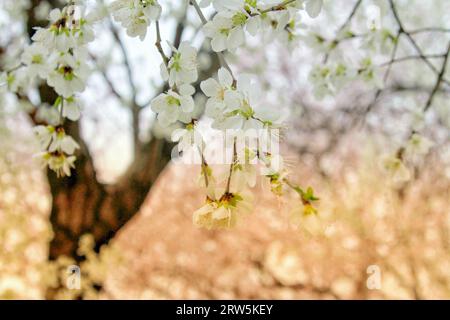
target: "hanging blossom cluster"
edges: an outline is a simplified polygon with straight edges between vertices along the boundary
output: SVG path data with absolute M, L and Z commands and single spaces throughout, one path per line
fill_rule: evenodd
M 212 128 L 224 132 L 227 139 L 231 141 L 229 169 L 224 177 L 214 173 L 204 153 L 205 143 L 198 127 L 198 121 L 195 117 L 193 95 L 195 91 L 192 85 L 197 79 L 197 50 L 184 41 L 178 48 L 172 47 L 171 57 L 167 57 L 160 45 L 158 48 L 163 61 L 161 65 L 161 77 L 168 82 L 170 88 L 155 98 L 151 103 L 152 110 L 157 114 L 157 120 L 160 126 L 165 127 L 175 124 L 183 124 L 183 128 L 175 130 L 172 135 L 173 141 L 178 142 L 178 151 L 184 154 L 190 150 L 197 151 L 201 160 L 201 180 L 207 194 L 205 203 L 201 208 L 194 212 L 193 219 L 195 225 L 207 228 L 226 228 L 234 226 L 241 217 L 250 211 L 252 200 L 250 189 L 255 186 L 258 174 L 264 177 L 273 193 L 280 196 L 288 189 L 294 190 L 300 197 L 301 217 L 314 216 L 318 213 L 313 205 L 318 199 L 311 188 L 304 189 L 288 181 L 288 173 L 281 155 L 260 147 L 264 144 L 261 135 L 256 134 L 248 138 L 248 132 L 267 132 L 265 141 L 271 141 L 283 125 L 283 117 L 275 109 L 266 107 L 261 96 L 262 91 L 254 77 L 246 74 L 234 76 L 221 51 L 236 49 L 245 42 L 245 30 L 254 36 L 268 28 L 281 33 L 291 33 L 299 11 L 306 8 L 310 16 L 317 16 L 322 5 L 321 1 L 279 1 L 229 0 L 225 1 L 202 1 L 199 6 L 195 0 L 191 2 L 204 25 L 203 30 L 206 37 L 211 38 L 212 49 L 218 53 L 221 64 L 216 76 L 201 82 L 200 89 L 207 98 L 204 115 L 212 120 Z M 218 13 L 208 22 L 202 12 L 201 7 L 206 7 L 213 4 Z M 159 25 L 156 24 L 157 47 L 160 41 Z M 251 140 L 249 143 L 239 144 L 246 139 Z
M 19 64 L 12 70 L 6 73 L 6 82 L 9 90 L 15 92 L 26 91 L 34 81 L 44 81 L 55 90 L 58 96 L 54 102 L 53 108 L 58 109 L 59 119 L 55 125 L 38 126 L 34 129 L 37 135 L 42 151 L 39 156 L 48 167 L 56 172 L 58 176 L 70 176 L 76 159 L 74 152 L 80 147 L 75 140 L 66 133 L 63 125 L 65 120 L 76 121 L 80 116 L 80 104 L 76 95 L 84 90 L 89 72 L 89 68 L 86 61 L 88 56 L 86 44 L 94 40 L 94 34 L 92 29 L 93 17 L 85 15 L 85 8 L 81 5 L 81 1 L 71 1 L 62 9 L 53 9 L 49 15 L 49 26 L 45 28 L 37 28 L 32 38 L 32 43 L 25 48 L 21 56 Z
M 158 20 L 160 17 L 162 9 L 156 0 L 117 0 L 111 4 L 110 9 L 115 20 L 121 24 L 126 30 L 129 37 L 138 37 L 142 40 L 144 39 L 147 33 L 148 26 L 154 21 Z
M 194 86 L 190 85 L 198 79 L 197 64 L 197 50 L 186 42 L 182 42 L 178 49 L 172 47 L 173 53 L 170 59 L 164 58 L 165 62 L 161 64 L 161 75 L 163 79 L 169 83 L 170 88 L 166 93 L 162 93 L 153 100 L 151 104 L 152 110 L 158 114 L 158 121 L 164 128 L 179 121 L 189 124 L 192 120 L 192 113 L 194 110 L 194 100 L 192 96 L 195 92 Z
M 144 39 L 150 24 L 154 22 L 157 38 L 156 46 L 162 57 L 161 76 L 169 88 L 151 101 L 151 108 L 157 115 L 157 121 L 161 127 L 184 126 L 172 133 L 172 139 L 178 143 L 178 151 L 185 152 L 196 150 L 201 160 L 201 179 L 207 194 L 205 204 L 194 213 L 194 224 L 208 228 L 233 227 L 242 215 L 249 212 L 252 198 L 249 188 L 254 187 L 258 173 L 262 176 L 276 195 L 281 195 L 289 188 L 299 195 L 302 215 L 309 216 L 318 214 L 313 205 L 318 199 L 311 188 L 304 189 L 290 181 L 281 154 L 260 146 L 278 136 L 278 130 L 283 127 L 283 118 L 277 111 L 265 106 L 258 83 L 251 75 L 234 75 L 223 54 L 227 49 L 232 51 L 245 42 L 245 31 L 256 36 L 269 30 L 279 38 L 290 39 L 295 36 L 294 32 L 302 9 L 312 17 L 318 16 L 322 5 L 322 0 L 263 0 L 244 0 L 202 1 L 201 6 L 194 0 L 189 0 L 202 22 L 204 35 L 211 40 L 212 47 L 219 57 L 221 64 L 216 76 L 201 82 L 200 89 L 206 97 L 205 116 L 212 120 L 212 128 L 224 132 L 231 142 L 229 168 L 223 179 L 214 173 L 204 153 L 205 142 L 198 128 L 199 119 L 195 115 L 194 84 L 198 79 L 197 50 L 187 42 L 181 42 L 177 48 L 171 45 L 171 54 L 167 57 L 162 47 L 159 24 L 162 8 L 156 0 L 116 0 L 109 7 L 112 17 L 123 26 L 129 36 Z M 32 44 L 25 49 L 18 66 L 3 76 L 10 90 L 16 92 L 27 88 L 34 79 L 46 82 L 58 95 L 53 107 L 58 110 L 59 118 L 56 125 L 36 126 L 35 131 L 43 152 L 38 156 L 59 176 L 70 176 L 71 169 L 75 167 L 75 153 L 80 145 L 64 131 L 64 120 L 76 121 L 81 116 L 78 94 L 84 90 L 89 72 L 86 45 L 94 39 L 92 25 L 103 17 L 97 13 L 87 14 L 82 0 L 71 1 L 61 10 L 55 9 L 50 12 L 49 27 L 36 29 Z M 217 12 L 211 21 L 207 21 L 200 8 L 213 5 Z M 246 134 L 249 130 L 268 133 L 264 139 L 260 134 L 249 137 L 250 143 L 239 144 L 249 138 Z
M 282 2 L 269 0 L 265 1 L 249 0 L 204 0 L 200 2 L 200 7 L 207 7 L 212 3 L 217 12 L 213 19 L 205 24 L 204 29 L 205 36 L 211 38 L 211 44 L 213 51 L 220 52 L 227 50 L 233 50 L 244 44 L 245 40 L 245 31 L 254 36 L 265 33 L 270 32 L 272 38 L 284 40 L 285 43 L 296 37 L 296 29 L 299 24 L 299 9 L 305 9 L 311 17 L 315 17 L 320 13 L 322 5 L 322 0 L 290 1 L 286 1 Z

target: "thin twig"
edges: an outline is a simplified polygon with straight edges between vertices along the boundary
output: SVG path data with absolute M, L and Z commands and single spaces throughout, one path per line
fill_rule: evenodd
M 288 4 L 295 2 L 297 0 L 287 0 L 278 5 L 276 5 L 264 10 L 261 10 L 260 13 L 263 14 L 273 11 L 275 11 L 284 10 Z
M 340 34 L 351 21 L 354 16 L 356 13 L 362 1 L 363 0 L 358 0 L 353 7 L 349 15 L 342 25 L 341 25 L 336 34 L 336 38 L 330 42 L 334 44 L 333 48 L 334 48 L 343 40 L 349 38 L 339 39 L 338 38 Z M 329 56 L 332 49 L 328 52 L 326 52 L 323 60 L 325 64 L 328 60 Z
M 450 33 L 450 29 L 435 27 L 424 27 L 426 28 L 422 28 L 413 30 L 409 30 L 408 33 L 412 35 L 421 33 L 430 32 L 448 33 Z
M 405 34 L 405 35 L 418 53 L 422 60 L 434 73 L 439 74 L 439 72 L 435 66 L 428 60 L 422 50 L 412 36 L 410 32 L 406 31 L 397 11 L 397 9 L 393 0 L 389 0 L 391 9 L 394 17 L 398 25 L 400 34 Z M 450 81 L 449 81 L 442 77 L 441 81 L 449 85 L 450 85 Z
M 194 7 L 203 25 L 204 25 L 208 22 L 204 15 L 203 14 L 201 9 L 198 4 L 196 0 L 189 0 L 190 2 Z M 221 66 L 225 68 L 230 72 L 234 79 L 233 73 L 225 58 L 223 53 L 221 52 L 216 52 L 217 55 L 219 59 Z
M 447 48 L 447 53 L 446 55 L 440 71 L 435 84 L 427 100 L 423 109 L 423 113 L 427 112 L 431 106 L 435 96 L 439 89 L 443 81 L 443 77 L 445 73 L 447 66 L 448 60 L 450 53 L 450 41 Z M 405 148 L 404 147 L 400 147 L 397 151 L 398 159 L 402 159 Z M 410 140 L 413 136 L 415 132 L 416 131 L 412 130 L 410 132 L 407 140 Z
M 353 8 L 351 12 L 345 21 L 338 30 L 337 34 L 339 35 L 339 33 L 345 29 L 345 28 L 350 22 L 356 13 L 358 9 L 362 2 L 362 0 L 358 0 L 353 7 Z
M 445 56 L 442 67 L 440 71 L 434 87 L 427 101 L 423 110 L 423 112 L 425 112 L 429 109 L 440 86 L 443 81 L 443 79 L 446 69 L 450 52 L 450 42 L 447 48 L 447 53 Z
M 383 78 L 384 82 L 385 83 L 386 83 L 388 78 L 391 71 L 392 65 L 396 59 L 395 59 L 398 48 L 398 44 L 399 46 L 401 32 L 399 31 L 398 31 L 396 36 L 394 39 L 394 46 L 391 53 L 390 62 L 386 71 Z
M 60 96 L 61 100 L 61 105 L 59 115 L 59 124 L 60 126 L 64 125 L 64 119 L 63 115 L 64 109 L 64 97 Z
M 162 58 L 165 65 L 167 66 L 169 61 L 168 57 L 165 54 L 161 44 L 161 38 L 159 21 L 156 21 L 155 26 L 156 24 L 156 40 L 155 45 L 157 48 Z
M 389 66 L 395 63 L 402 62 L 410 60 L 413 60 L 422 59 L 422 57 L 418 55 L 412 55 L 410 56 L 406 56 L 394 59 L 391 59 L 390 61 L 383 63 L 379 64 L 378 67 L 384 67 Z M 426 58 L 431 59 L 443 59 L 445 58 L 447 54 L 445 53 L 443 54 L 433 54 L 425 55 Z
M 230 189 L 232 175 L 234 166 L 237 160 L 236 140 L 236 138 L 235 136 L 233 143 L 233 157 L 231 165 L 230 163 L 229 173 L 226 186 L 226 190 L 225 193 L 229 193 Z
M 120 49 L 122 54 L 124 64 L 126 68 L 127 74 L 127 78 L 130 88 L 132 95 L 133 104 L 136 105 L 136 98 L 137 94 L 132 75 L 132 70 L 130 60 L 124 44 L 121 39 L 119 35 L 119 32 L 110 19 L 109 21 L 111 30 L 114 38 L 119 46 Z
M 116 89 L 110 78 L 108 76 L 105 70 L 99 66 L 97 66 L 97 69 L 102 76 L 108 86 L 110 90 L 110 91 L 115 98 L 120 101 L 121 104 L 125 107 L 129 107 L 129 104 Z M 91 53 L 89 53 L 89 54 L 93 61 L 94 62 L 98 65 L 98 58 Z

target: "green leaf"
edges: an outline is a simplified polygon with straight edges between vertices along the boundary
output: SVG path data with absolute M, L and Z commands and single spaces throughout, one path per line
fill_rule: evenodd
M 58 107 L 62 102 L 62 98 L 63 97 L 59 96 L 58 97 L 55 101 L 53 106 L 56 107 Z

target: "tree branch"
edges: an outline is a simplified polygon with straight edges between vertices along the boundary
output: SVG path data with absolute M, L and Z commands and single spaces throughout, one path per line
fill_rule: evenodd
M 204 25 L 208 22 L 204 15 L 203 15 L 202 11 L 199 6 L 196 0 L 189 0 L 190 2 L 194 7 L 203 25 Z M 219 61 L 222 67 L 226 68 L 232 75 L 234 79 L 233 73 L 225 58 L 223 53 L 221 52 L 216 52 L 217 55 L 219 59 Z
M 405 35 L 418 53 L 422 61 L 438 76 L 439 72 L 436 68 L 426 57 L 422 50 L 412 36 L 410 32 L 406 31 L 402 22 L 399 16 L 397 9 L 393 0 L 389 0 L 390 5 L 394 18 L 396 21 L 398 25 L 399 29 L 399 34 L 405 34 Z M 449 81 L 442 77 L 441 81 L 446 83 L 446 84 L 450 85 L 450 81 Z

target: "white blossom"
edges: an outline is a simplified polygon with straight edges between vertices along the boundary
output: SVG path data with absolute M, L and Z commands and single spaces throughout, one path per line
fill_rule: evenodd
M 201 135 L 197 129 L 195 123 L 188 123 L 185 128 L 181 128 L 174 130 L 171 136 L 171 140 L 174 142 L 178 142 L 177 147 L 179 152 L 186 153 L 194 147 L 198 147 L 201 151 L 204 147 L 204 143 Z
M 58 56 L 57 64 L 57 68 L 48 75 L 47 81 L 49 85 L 53 87 L 58 94 L 66 98 L 68 98 L 74 95 L 74 93 L 83 91 L 85 87 L 85 84 L 89 71 L 88 67 L 83 58 L 84 54 L 78 51 L 73 54 L 68 53 Z M 76 55 L 79 52 L 81 56 Z
M 69 120 L 76 121 L 80 119 L 81 113 L 80 106 L 77 100 L 72 96 L 65 99 L 64 98 L 64 103 L 59 105 L 59 108 L 62 108 L 62 116 L 69 119 Z
M 320 14 L 323 4 L 323 0 L 306 0 L 305 5 L 305 9 L 308 14 L 311 18 L 315 18 L 316 17 Z
M 79 146 L 71 136 L 67 135 L 62 127 L 45 126 L 41 125 L 35 127 L 34 131 L 43 149 L 47 150 L 51 153 L 58 152 L 62 152 L 72 156 L 75 150 L 79 148 Z
M 68 156 L 62 153 L 56 153 L 44 152 L 40 156 L 46 166 L 48 166 L 51 170 L 55 171 L 58 177 L 71 176 L 71 169 L 75 167 L 74 163 L 76 159 L 74 155 Z
M 73 154 L 75 150 L 79 148 L 79 146 L 71 136 L 65 134 L 64 130 L 60 129 L 62 128 L 57 128 L 53 136 L 52 142 L 48 148 L 49 153 L 50 152 L 62 152 L 68 155 L 72 155 Z
M 307 233 L 313 236 L 319 235 L 324 229 L 323 224 L 316 210 L 309 202 L 305 204 L 299 204 L 291 211 L 290 216 L 290 222 L 294 225 L 298 227 Z
M 116 0 L 110 5 L 110 9 L 115 20 L 121 23 L 121 24 L 126 30 L 127 34 L 131 37 L 138 37 L 142 40 L 146 37 L 147 29 L 151 22 L 158 20 L 161 14 L 161 7 L 156 0 Z
M 240 217 L 248 213 L 251 209 L 251 196 L 246 194 L 232 193 L 226 193 L 218 200 L 212 200 L 208 198 L 204 206 L 194 212 L 193 217 L 194 225 L 208 229 L 227 228 L 235 227 Z
M 194 101 L 192 95 L 195 91 L 193 87 L 187 84 L 180 86 L 178 93 L 173 90 L 169 90 L 167 93 L 163 93 L 158 96 L 151 102 L 151 106 L 152 110 L 158 114 L 158 122 L 162 127 L 166 127 L 176 122 L 181 119 L 184 113 L 191 113 L 194 109 Z
M 27 72 L 30 77 L 34 77 L 38 76 L 44 79 L 46 78 L 53 67 L 53 64 L 49 58 L 49 53 L 47 47 L 40 43 L 34 43 L 27 47 L 21 57 L 21 62 L 27 66 Z
M 410 170 L 406 167 L 402 160 L 397 157 L 387 157 L 382 161 L 382 165 L 387 174 L 388 174 L 394 183 L 398 184 L 406 182 L 410 180 L 411 178 L 411 174 Z
M 256 81 L 254 81 L 250 75 L 242 75 L 238 77 L 236 87 L 237 95 L 234 94 L 225 96 L 226 108 L 223 114 L 217 117 L 213 123 L 213 127 L 219 129 L 237 129 L 245 131 L 249 129 L 261 129 L 265 126 L 274 124 L 280 119 L 280 115 L 277 110 L 264 106 L 261 100 L 261 91 Z
M 62 11 L 59 9 L 53 9 L 50 13 L 50 20 L 51 24 L 49 28 L 36 28 L 36 31 L 32 38 L 33 41 L 40 42 L 44 45 L 50 50 L 55 49 L 62 52 L 65 52 L 72 48 L 76 47 L 76 40 L 73 36 L 73 31 L 72 33 L 69 27 L 69 18 L 64 11 Z
M 173 48 L 174 52 L 166 67 L 164 63 L 162 63 L 161 68 L 161 72 L 164 80 L 169 81 L 169 85 L 172 87 L 175 85 L 179 86 L 183 84 L 188 84 L 192 83 L 196 81 L 198 77 L 197 66 L 197 50 L 187 42 L 183 41 L 180 45 L 179 49 Z
M 406 152 L 409 156 L 413 156 L 417 155 L 421 156 L 426 155 L 434 144 L 432 141 L 427 138 L 416 133 L 414 133 L 409 140 L 406 147 Z
M 244 31 L 241 24 L 244 18 L 246 20 L 246 15 L 242 13 L 241 18 L 242 20 L 233 22 L 233 20 L 229 13 L 225 12 L 224 13 L 220 13 L 214 16 L 213 20 L 208 22 L 203 29 L 206 37 L 211 38 L 211 43 L 212 49 L 216 52 L 220 52 L 226 50 L 231 50 L 235 49 L 243 44 L 245 40 L 245 36 Z
M 205 114 L 210 117 L 215 118 L 221 115 L 227 107 L 227 105 L 232 109 L 234 104 L 235 105 L 239 103 L 239 95 L 233 87 L 233 78 L 230 72 L 225 68 L 223 67 L 218 70 L 218 81 L 213 78 L 210 78 L 206 80 L 201 82 L 200 86 L 204 94 L 209 98 L 206 103 L 205 110 Z
M 9 91 L 13 92 L 17 92 L 21 89 L 25 89 L 29 86 L 31 79 L 28 74 L 27 68 L 25 67 L 20 67 L 15 70 L 11 72 L 8 73 L 6 79 L 7 86 Z
M 313 85 L 314 89 L 314 94 L 317 99 L 321 99 L 328 95 L 334 95 L 351 80 L 356 77 L 356 71 L 348 68 L 345 64 L 339 63 L 338 64 L 322 65 L 318 65 L 314 67 L 311 71 L 309 75 L 309 79 Z
M 47 149 L 49 146 L 54 136 L 56 131 L 54 127 L 49 125 L 49 126 L 40 125 L 33 128 L 33 130 L 37 137 L 39 142 L 43 149 Z

